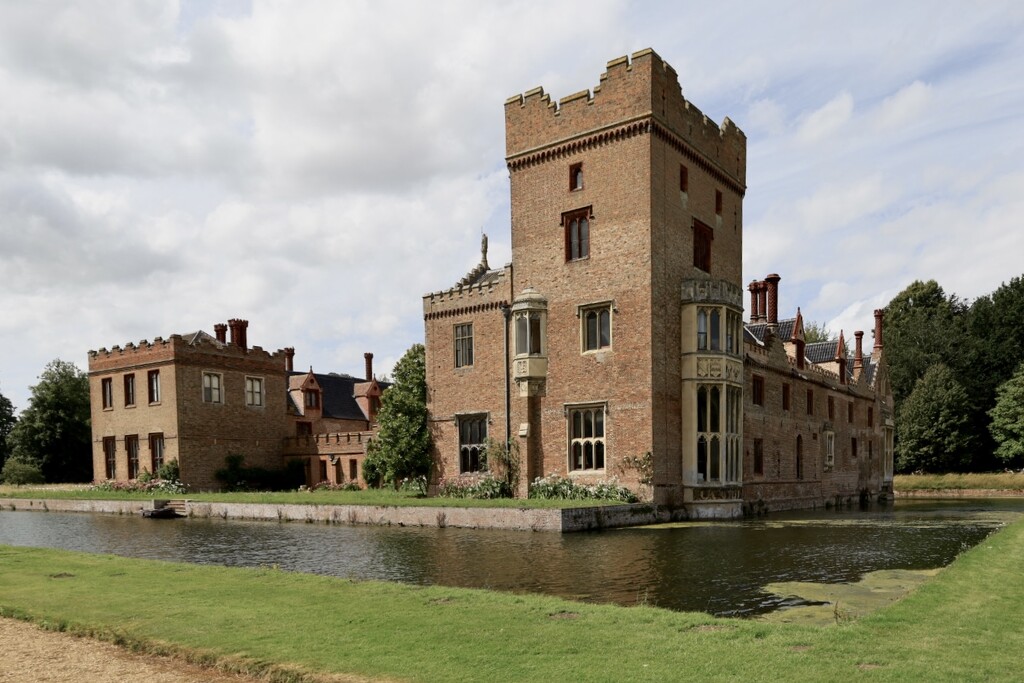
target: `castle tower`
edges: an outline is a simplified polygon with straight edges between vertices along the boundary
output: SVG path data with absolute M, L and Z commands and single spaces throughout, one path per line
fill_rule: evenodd
M 597 87 L 562 98 L 556 105 L 540 87 L 506 101 L 506 152 L 511 181 L 513 293 L 529 290 L 545 300 L 544 377 L 527 377 L 533 389 L 511 401 L 511 422 L 529 436 L 528 476 L 560 472 L 583 481 L 616 477 L 633 484 L 642 476 L 626 467 L 627 459 L 651 454 L 655 502 L 678 503 L 694 498 L 683 489 L 739 482 L 739 416 L 727 412 L 742 393 L 741 319 L 742 200 L 745 190 L 746 137 L 729 119 L 718 127 L 683 97 L 675 71 L 650 49 L 610 61 Z M 698 408 L 718 412 L 699 423 Z M 706 445 L 699 452 L 697 428 L 702 427 Z

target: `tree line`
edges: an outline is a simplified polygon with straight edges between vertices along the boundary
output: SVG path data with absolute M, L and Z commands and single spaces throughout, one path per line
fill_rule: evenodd
M 39 382 L 32 387 L 28 406 L 16 418 L 12 402 L 0 393 L 0 481 L 17 484 L 46 482 L 83 482 L 92 480 L 91 436 L 88 376 L 72 363 L 57 359 L 48 364 L 39 378 Z
M 898 472 L 943 472 L 988 471 L 1024 465 L 1024 279 L 1018 277 L 970 303 L 944 291 L 936 281 L 915 281 L 891 300 L 885 310 L 884 348 L 895 402 L 897 436 L 895 465 Z

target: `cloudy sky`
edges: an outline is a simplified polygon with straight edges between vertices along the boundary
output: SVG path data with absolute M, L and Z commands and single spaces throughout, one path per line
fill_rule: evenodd
M 684 95 L 716 122 L 730 116 L 749 136 L 743 281 L 779 272 L 781 315 L 803 308 L 805 318 L 848 331 L 872 328 L 871 313 L 913 280 L 935 278 L 947 291 L 971 299 L 1024 272 L 1024 2 L 634 2 L 603 0 L 580 2 L 244 2 L 96 2 L 0 2 L 0 391 L 22 409 L 43 366 L 56 357 L 87 367 L 87 350 L 211 327 L 233 316 L 249 319 L 249 342 L 271 349 L 295 345 L 297 366 L 359 374 L 364 350 L 374 352 L 381 373 L 422 337 L 421 295 L 454 284 L 477 260 L 481 228 L 490 235 L 492 265 L 510 259 L 508 179 L 504 162 L 503 101 L 540 84 L 556 99 L 597 84 L 607 60 L 651 46 L 677 69 Z

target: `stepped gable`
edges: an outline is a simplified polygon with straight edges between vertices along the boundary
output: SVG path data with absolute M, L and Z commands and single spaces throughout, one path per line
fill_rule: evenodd
M 508 296 L 507 289 L 511 280 L 511 263 L 499 269 L 490 269 L 487 258 L 488 240 L 487 235 L 482 235 L 481 244 L 481 261 L 453 286 L 446 290 L 430 293 L 423 297 L 423 310 L 425 319 L 470 313 L 477 311 L 495 309 L 508 305 L 507 299 L 503 299 L 501 295 Z

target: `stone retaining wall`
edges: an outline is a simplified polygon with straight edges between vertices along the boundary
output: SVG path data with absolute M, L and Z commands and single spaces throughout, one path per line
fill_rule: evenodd
M 667 511 L 643 504 L 560 509 L 424 507 L 349 505 L 257 504 L 186 501 L 185 509 L 189 517 L 281 521 L 294 521 L 395 526 L 477 528 L 534 531 L 570 532 L 656 523 L 678 518 Z M 154 504 L 148 501 L 133 501 L 0 498 L 0 509 L 21 510 L 123 514 L 139 514 L 142 509 L 151 509 Z

